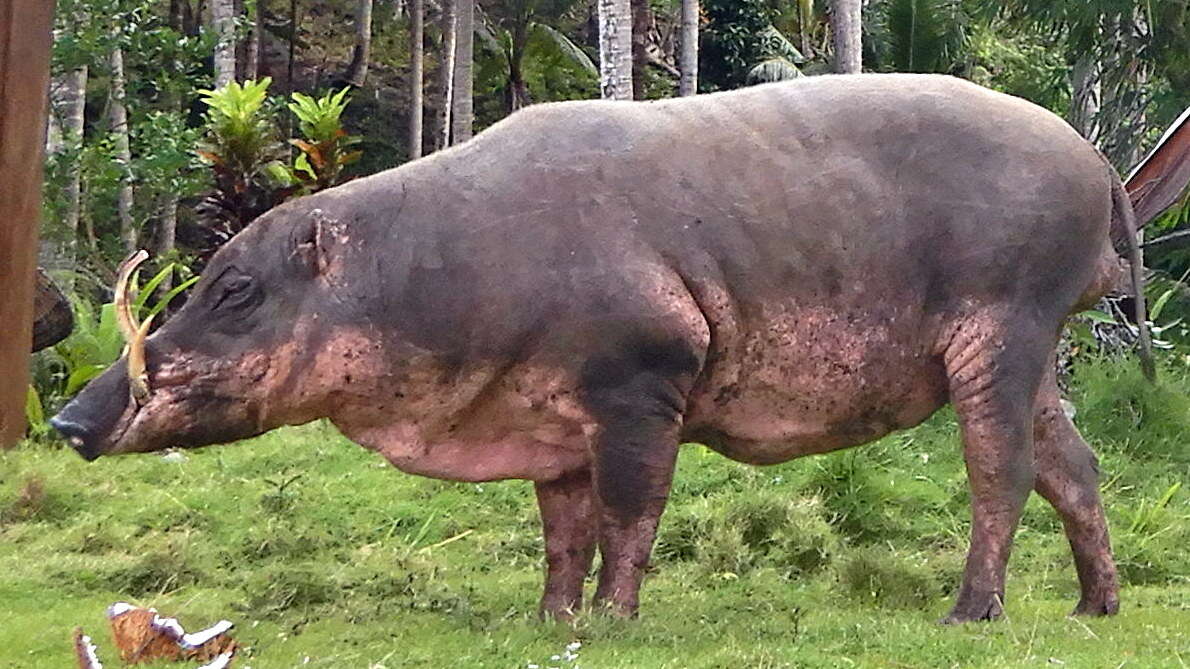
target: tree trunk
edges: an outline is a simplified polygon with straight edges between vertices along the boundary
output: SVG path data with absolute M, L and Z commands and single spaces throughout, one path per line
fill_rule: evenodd
M 604 99 L 625 100 L 632 100 L 632 33 L 630 0 L 598 0 L 601 86 L 601 94 Z
M 529 99 L 527 85 L 524 79 L 523 63 L 524 55 L 524 35 L 513 35 L 512 48 L 508 56 L 509 69 L 508 76 L 508 87 L 506 93 L 507 112 L 510 114 L 526 106 Z
M 699 22 L 700 16 L 699 0 L 681 0 L 681 34 L 679 58 L 679 68 L 681 73 L 679 83 L 679 96 L 685 96 L 695 95 L 697 91 L 698 73 Z
M 451 118 L 455 52 L 456 22 L 455 0 L 442 0 L 441 32 L 442 38 L 439 68 L 439 84 L 441 104 L 438 110 L 435 137 L 435 149 L 440 150 L 450 146 Z
M 475 7 L 475 0 L 456 0 L 456 37 L 453 82 L 451 145 L 459 144 L 470 139 L 473 134 L 473 69 L 474 55 L 473 51 Z
M 132 216 L 133 194 L 131 182 L 131 157 L 129 141 L 129 132 L 125 102 L 125 82 L 122 49 L 118 44 L 111 52 L 110 59 L 111 80 L 109 95 L 109 118 L 117 160 L 120 164 L 121 172 L 120 184 L 117 196 L 117 210 L 120 226 L 120 235 L 127 253 L 135 251 L 137 240 Z
M 508 68 L 505 95 L 506 111 L 510 114 L 526 106 L 528 101 L 528 91 L 524 76 L 523 63 L 526 43 L 528 38 L 529 23 L 519 21 L 511 28 L 509 49 L 505 53 Z
M 411 160 L 422 156 L 423 129 L 424 37 L 424 0 L 410 0 L 410 41 L 411 47 L 410 64 L 410 90 L 409 133 L 409 156 Z
M 260 76 L 263 47 L 262 31 L 264 26 L 263 17 L 263 0 L 257 0 L 254 4 L 250 31 L 246 53 L 246 61 L 244 71 L 245 80 L 255 80 Z
M 78 232 L 80 209 L 80 151 L 82 147 L 85 121 L 86 84 L 88 79 L 88 67 L 84 65 L 66 73 L 54 82 L 51 88 L 51 120 L 59 120 L 60 146 L 46 148 L 51 153 L 65 150 L 72 154 L 73 159 L 66 173 L 65 195 L 66 205 L 62 222 L 69 232 L 67 254 L 72 256 Z
M 630 0 L 632 19 L 631 41 L 632 45 L 632 99 L 637 100 L 644 100 L 646 95 L 645 76 L 646 70 L 649 60 L 647 46 L 648 31 L 650 23 L 650 13 L 649 0 Z
M 373 0 L 357 0 L 357 7 L 355 21 L 355 44 L 352 59 L 345 77 L 348 83 L 357 86 L 361 86 L 366 82 L 370 52 Z
M 43 0 L 0 0 L 0 106 L 0 201 L 0 337 L 0 449 L 14 445 L 25 433 L 25 403 L 29 380 L 28 368 L 32 329 L 33 296 L 38 224 L 40 213 L 43 150 L 54 2 Z
M 1100 136 L 1099 115 L 1101 96 L 1101 81 L 1099 64 L 1095 54 L 1085 53 L 1078 58 L 1071 71 L 1071 80 L 1072 92 L 1069 122 L 1084 138 L 1093 143 L 1097 143 Z
M 861 0 L 832 0 L 831 27 L 833 33 L 835 52 L 835 72 L 844 74 L 860 73 L 862 68 L 862 43 Z
M 290 0 L 290 6 L 288 26 L 289 27 L 287 61 L 286 86 L 288 92 L 292 93 L 295 89 L 294 82 L 294 75 L 297 23 L 297 10 L 298 0 Z
M 169 25 L 181 34 L 186 35 L 186 14 L 189 9 L 189 4 L 187 0 L 170 0 L 169 17 L 168 19 Z
M 808 58 L 813 54 L 810 43 L 810 35 L 812 16 L 812 1 L 799 0 L 798 5 L 799 45 L 802 54 Z
M 158 258 L 168 257 L 175 247 L 177 217 L 179 202 L 179 196 L 175 193 L 167 193 L 162 207 L 160 227 L 155 251 Z M 172 286 L 172 274 L 166 276 L 159 286 L 158 295 L 164 295 Z
M 235 49 L 236 51 L 234 0 L 211 0 L 211 9 L 212 27 L 216 35 L 214 54 L 215 87 L 220 88 L 235 80 L 236 68 Z

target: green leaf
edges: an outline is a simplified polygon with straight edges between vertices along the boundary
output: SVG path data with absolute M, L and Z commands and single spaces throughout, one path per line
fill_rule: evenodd
M 592 74 L 598 74 L 598 68 L 584 51 L 564 34 L 550 26 L 540 23 L 533 23 L 530 28 L 531 36 L 536 38 L 535 43 L 539 48 L 549 48 L 545 45 L 552 45 L 553 50 L 562 55 L 567 59 Z
M 1162 293 L 1149 309 L 1149 318 L 1154 321 L 1158 319 L 1162 311 L 1169 300 L 1176 292 L 1176 288 L 1170 288 Z
M 145 284 L 139 290 L 133 306 L 134 312 L 139 315 L 143 310 L 147 301 L 162 282 L 173 273 L 175 267 L 175 263 L 169 263 L 164 267 Z
M 290 186 L 295 185 L 300 182 L 293 174 L 288 167 L 278 161 L 273 161 L 265 166 L 266 173 L 279 184 L 283 186 Z
M 307 158 L 307 154 L 302 153 L 295 159 L 294 168 L 294 172 L 303 172 L 313 179 L 317 179 L 318 176 Z
M 41 401 L 40 396 L 36 388 L 31 383 L 28 388 L 26 400 L 25 411 L 26 420 L 28 425 L 35 434 L 44 434 L 48 429 L 46 424 L 43 405 Z
M 184 281 L 167 292 L 150 310 L 145 319 L 154 317 L 167 307 L 170 302 L 178 295 L 196 283 L 201 278 L 196 276 Z
M 67 380 L 64 393 L 68 396 L 72 396 L 84 387 L 88 382 L 102 373 L 110 365 L 92 364 L 86 364 L 78 367 L 72 371 Z
M 1109 324 L 1117 324 L 1116 319 L 1104 312 L 1097 310 L 1089 310 L 1081 313 L 1081 315 L 1094 322 Z

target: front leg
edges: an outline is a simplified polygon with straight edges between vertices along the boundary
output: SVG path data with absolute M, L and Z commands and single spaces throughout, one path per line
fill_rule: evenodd
M 540 612 L 543 617 L 551 616 L 563 620 L 570 619 L 581 606 L 584 581 L 593 559 L 598 523 L 594 507 L 594 489 L 590 469 L 582 469 L 552 481 L 534 483 L 541 515 L 545 542 L 547 571 L 544 592 L 540 605 Z
M 634 616 L 638 607 L 638 593 L 649 558 L 659 520 L 667 501 L 675 465 L 685 400 L 682 384 L 650 373 L 639 373 L 622 385 L 588 395 L 592 412 L 601 423 L 594 447 L 594 475 L 602 564 L 595 599 L 597 605 L 604 605 L 614 614 L 626 617 Z

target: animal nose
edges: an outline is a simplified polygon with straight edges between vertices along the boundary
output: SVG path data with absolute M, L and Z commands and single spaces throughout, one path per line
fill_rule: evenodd
M 52 427 L 65 437 L 69 444 L 87 461 L 94 461 L 99 455 L 90 444 L 92 435 L 86 427 L 55 415 L 49 422 Z

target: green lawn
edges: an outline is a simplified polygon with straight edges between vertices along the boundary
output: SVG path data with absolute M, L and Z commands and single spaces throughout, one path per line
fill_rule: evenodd
M 181 464 L 150 455 L 105 459 L 90 464 L 60 448 L 30 443 L 0 457 L 0 667 L 72 668 L 70 633 L 79 624 L 96 639 L 108 668 L 120 666 L 107 631 L 104 608 L 118 599 L 156 607 L 198 628 L 226 617 L 237 622 L 236 637 L 248 647 L 239 668 L 382 667 L 620 668 L 625 667 L 1186 667 L 1190 662 L 1190 486 L 1174 491 L 1190 477 L 1190 382 L 1185 369 L 1165 371 L 1160 389 L 1145 386 L 1129 362 L 1083 366 L 1074 390 L 1080 426 L 1101 455 L 1105 496 L 1123 578 L 1122 613 L 1111 619 L 1068 619 L 1078 594 L 1069 552 L 1054 513 L 1035 496 L 1029 504 L 1011 565 L 1006 621 L 948 629 L 935 624 L 950 604 L 965 553 L 968 515 L 965 482 L 952 415 L 946 410 L 921 427 L 862 448 L 762 469 L 738 465 L 693 445 L 685 448 L 636 622 L 583 614 L 574 625 L 537 622 L 543 544 L 530 483 L 452 484 L 403 475 L 322 424 L 282 430 L 248 442 L 190 452 Z M 581 642 L 575 657 L 564 654 L 573 641 Z

